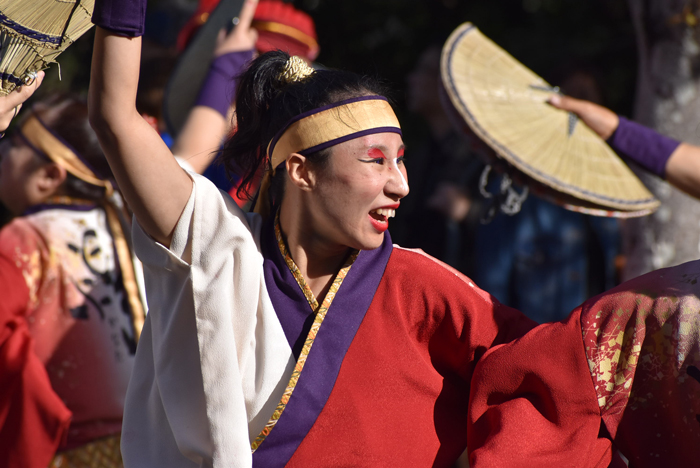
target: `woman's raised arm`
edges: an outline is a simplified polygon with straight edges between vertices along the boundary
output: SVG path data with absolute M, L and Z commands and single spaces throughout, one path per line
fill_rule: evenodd
M 139 74 L 141 43 L 141 37 L 124 37 L 97 26 L 93 55 L 89 96 L 90 121 L 98 137 L 122 193 L 141 226 L 149 235 L 162 244 L 169 246 L 173 231 L 192 191 L 192 180 L 180 167 L 161 138 L 139 114 L 135 105 Z

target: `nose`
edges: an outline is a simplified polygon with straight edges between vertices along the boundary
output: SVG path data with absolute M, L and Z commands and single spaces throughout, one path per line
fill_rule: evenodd
M 400 199 L 406 196 L 409 192 L 409 187 L 407 179 L 407 174 L 405 166 L 404 164 L 398 165 L 396 159 L 393 159 L 391 165 L 389 173 L 390 173 L 389 178 L 385 187 L 385 191 L 388 196 L 393 199 Z

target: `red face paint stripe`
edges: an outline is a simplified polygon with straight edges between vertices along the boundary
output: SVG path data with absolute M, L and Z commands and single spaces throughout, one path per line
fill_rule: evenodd
M 378 158 L 387 159 L 383 152 L 380 149 L 376 148 L 370 148 L 368 152 L 368 155 L 373 158 Z

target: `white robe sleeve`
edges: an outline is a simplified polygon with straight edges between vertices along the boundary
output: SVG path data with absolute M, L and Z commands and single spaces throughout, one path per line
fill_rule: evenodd
M 263 259 L 259 249 L 261 221 L 257 216 L 247 217 L 227 195 L 201 176 L 190 174 L 194 182 L 193 192 L 175 229 L 170 249 L 154 241 L 135 222 L 133 235 L 135 250 L 144 265 L 149 311 L 136 355 L 136 362 L 127 394 L 122 435 L 122 451 L 125 467 L 250 467 L 252 463 L 250 443 L 264 426 L 281 397 L 294 365 L 292 353 L 267 293 L 263 272 Z

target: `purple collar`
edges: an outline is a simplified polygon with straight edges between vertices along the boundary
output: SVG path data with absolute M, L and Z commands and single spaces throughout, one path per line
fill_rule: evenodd
M 383 244 L 375 250 L 360 252 L 333 301 L 326 317 L 320 329 L 293 394 L 277 424 L 253 455 L 254 467 L 282 467 L 288 462 L 311 428 L 322 410 L 333 388 L 345 355 L 373 299 L 383 275 L 393 248 L 389 233 L 385 232 Z M 266 286 L 276 313 L 295 357 L 298 357 L 314 317 L 308 302 L 288 268 L 278 247 L 274 232 L 274 217 L 270 216 L 264 226 L 261 239 Z

